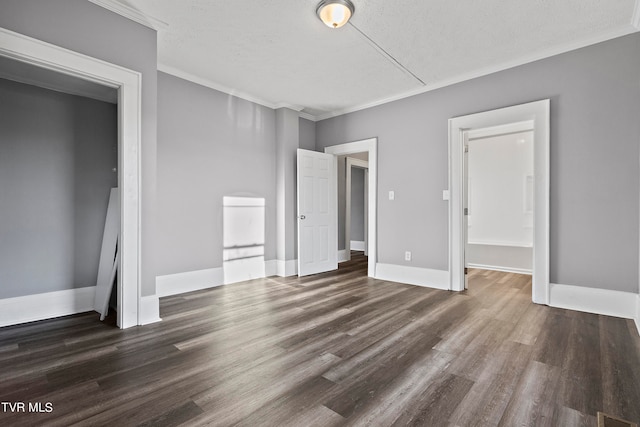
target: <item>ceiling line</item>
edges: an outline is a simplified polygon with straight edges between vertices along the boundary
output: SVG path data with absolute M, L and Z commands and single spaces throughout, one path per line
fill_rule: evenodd
M 540 51 L 527 54 L 521 57 L 479 69 L 457 75 L 450 78 L 436 81 L 425 86 L 413 89 L 384 98 L 361 104 L 325 113 L 319 114 L 314 116 L 316 122 L 396 101 L 429 92 L 438 89 L 498 72 L 564 53 L 582 48 L 616 38 L 628 35 L 639 31 L 634 27 L 628 24 L 628 27 L 599 34 L 560 45 Z
M 426 86 L 426 83 L 416 75 L 407 68 L 378 44 L 350 21 L 347 23 L 352 27 L 359 33 L 377 50 L 387 59 L 397 67 L 417 80 L 422 86 Z

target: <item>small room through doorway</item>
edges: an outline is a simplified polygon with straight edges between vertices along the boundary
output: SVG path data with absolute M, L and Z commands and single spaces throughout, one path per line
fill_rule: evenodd
M 524 289 L 525 293 L 530 294 L 533 259 L 534 213 L 533 205 L 534 197 L 534 137 L 533 122 L 527 121 L 464 132 L 464 179 L 464 235 L 465 287 L 469 289 L 495 284 Z
M 352 252 L 360 252 L 366 257 L 368 253 L 368 185 L 369 176 L 368 171 L 368 152 L 359 152 L 338 157 L 338 179 L 339 191 L 339 201 L 338 205 L 339 213 L 339 250 L 345 250 L 339 258 L 342 262 L 350 260 Z M 344 181 L 340 173 L 344 171 Z M 343 189 L 344 198 L 340 196 Z M 340 235 L 343 231 L 342 239 Z M 342 198 L 344 202 L 340 203 Z
M 94 298 L 106 216 L 111 188 L 118 187 L 118 90 L 4 56 L 0 56 L 0 154 L 0 215 L 3 219 L 0 230 L 0 299 L 22 298 L 28 302 L 18 314 L 6 313 L 0 320 L 0 326 L 42 319 L 50 312 L 52 317 L 70 313 L 62 313 L 69 304 L 60 301 L 72 300 L 74 310 L 85 311 L 94 308 Z M 110 302 L 113 308 L 117 308 L 116 285 Z M 40 300 L 48 302 L 45 310 L 36 306 Z M 116 324 L 116 315 L 109 320 Z

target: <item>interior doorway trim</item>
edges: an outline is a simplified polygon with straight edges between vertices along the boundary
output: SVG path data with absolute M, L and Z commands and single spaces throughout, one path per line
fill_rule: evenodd
M 346 157 L 346 186 L 345 197 L 346 201 L 345 228 L 345 241 L 346 261 L 351 259 L 350 253 L 351 239 L 351 211 L 352 191 L 351 187 L 352 177 L 352 167 L 360 168 L 366 171 L 368 170 L 368 161 L 350 157 Z M 365 174 L 365 191 L 367 191 L 366 179 L 368 174 Z M 365 245 L 367 242 L 367 233 L 365 233 Z M 365 254 L 368 255 L 367 251 L 365 246 Z M 367 222 L 365 218 L 365 227 L 367 226 Z
M 121 329 L 140 324 L 140 249 L 140 179 L 141 117 L 141 74 L 137 72 L 8 30 L 0 28 L 0 55 L 50 70 L 118 89 L 118 181 L 120 190 L 120 214 L 121 228 L 119 237 L 120 253 L 120 270 L 118 274 L 118 324 Z
M 368 191 L 368 217 L 367 221 L 368 245 L 368 277 L 375 277 L 375 271 L 377 259 L 377 159 L 377 137 L 348 143 L 325 147 L 325 153 L 336 155 L 345 155 L 363 152 L 368 152 L 369 179 Z
M 547 99 L 534 102 L 449 119 L 449 188 L 450 192 L 449 215 L 449 289 L 455 291 L 464 291 L 464 244 L 463 221 L 463 168 L 464 132 L 479 129 L 494 127 L 511 123 L 533 121 L 534 137 L 534 206 L 533 219 L 534 223 L 533 250 L 532 301 L 541 304 L 549 304 L 549 197 L 550 179 L 549 175 L 550 111 L 550 101 Z

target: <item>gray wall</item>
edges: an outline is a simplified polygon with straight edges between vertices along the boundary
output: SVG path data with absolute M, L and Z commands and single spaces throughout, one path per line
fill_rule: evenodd
M 365 188 L 364 181 L 365 173 L 364 169 L 358 168 L 352 168 L 351 185 L 351 212 L 350 239 L 353 241 L 365 241 L 364 224 L 364 203 L 365 199 L 364 194 Z
M 223 258 L 223 196 L 262 197 L 266 199 L 265 260 L 275 259 L 276 247 L 276 230 L 275 111 L 164 73 L 158 73 L 158 229 L 157 276 L 211 268 L 221 267 Z
M 316 147 L 316 123 L 310 120 L 299 118 L 299 148 L 308 150 L 315 151 Z
M 639 200 L 639 178 L 640 90 L 638 78 L 640 74 L 640 33 L 631 35 L 412 97 L 316 123 L 317 150 L 323 150 L 325 146 L 374 137 L 378 137 L 378 262 L 444 270 L 448 270 L 448 203 L 442 200 L 442 190 L 447 188 L 447 122 L 449 118 L 547 98 L 551 98 L 551 203 L 550 280 L 555 283 L 638 292 Z M 405 262 L 402 257 L 405 250 L 413 251 L 413 262 Z M 395 190 L 395 201 L 388 201 L 388 190 Z
M 110 188 L 117 186 L 117 174 L 111 170 L 117 166 L 117 109 L 116 105 L 61 93 L 0 79 L 0 241 L 0 299 L 70 289 L 95 285 L 106 212 Z
M 156 32 L 85 0 L 59 0 L 53 1 L 31 0 L 3 0 L 0 4 L 0 26 L 10 30 L 134 70 L 142 73 L 142 148 L 141 152 L 142 226 L 142 267 L 142 296 L 155 294 L 155 222 L 156 136 L 156 102 L 157 50 Z

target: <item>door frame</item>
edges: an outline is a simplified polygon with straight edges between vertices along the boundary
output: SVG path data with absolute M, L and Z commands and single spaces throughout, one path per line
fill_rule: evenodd
M 550 100 L 546 99 L 528 103 L 449 119 L 449 188 L 450 192 L 449 215 L 449 289 L 455 291 L 464 291 L 464 281 L 463 184 L 463 170 L 464 132 L 476 129 L 489 128 L 516 122 L 533 121 L 534 133 L 534 206 L 533 219 L 534 223 L 532 285 L 532 299 L 534 303 L 549 305 L 549 221 L 550 157 L 549 153 L 550 137 Z
M 336 155 L 345 155 L 363 152 L 368 152 L 369 179 L 368 180 L 368 216 L 367 220 L 368 250 L 368 277 L 375 277 L 377 257 L 377 159 L 377 137 L 326 147 L 324 148 L 325 153 Z M 336 172 L 336 182 L 337 180 L 337 169 Z M 335 248 L 337 254 L 338 248 Z
M 120 190 L 120 221 L 121 227 L 119 237 L 120 268 L 118 274 L 118 303 L 117 322 L 119 327 L 123 329 L 141 324 L 140 311 L 141 289 L 141 234 L 140 217 L 141 205 L 140 172 L 141 130 L 141 73 L 11 31 L 0 27 L 0 55 L 53 71 L 114 88 L 118 90 L 118 183 Z
M 350 157 L 346 157 L 346 184 L 345 199 L 346 203 L 345 224 L 345 247 L 346 255 L 345 257 L 347 261 L 351 259 L 350 254 L 351 232 L 351 204 L 352 194 L 351 190 L 352 172 L 352 167 L 356 167 L 365 171 L 365 193 L 367 189 L 366 181 L 368 178 L 367 170 L 368 172 L 368 161 Z M 367 254 L 366 244 L 368 240 L 367 235 L 369 233 L 365 233 L 365 254 Z M 365 216 L 368 212 L 367 205 L 365 207 Z M 366 230 L 367 222 L 365 217 L 364 225 Z M 365 197 L 365 204 L 367 200 L 367 197 Z

